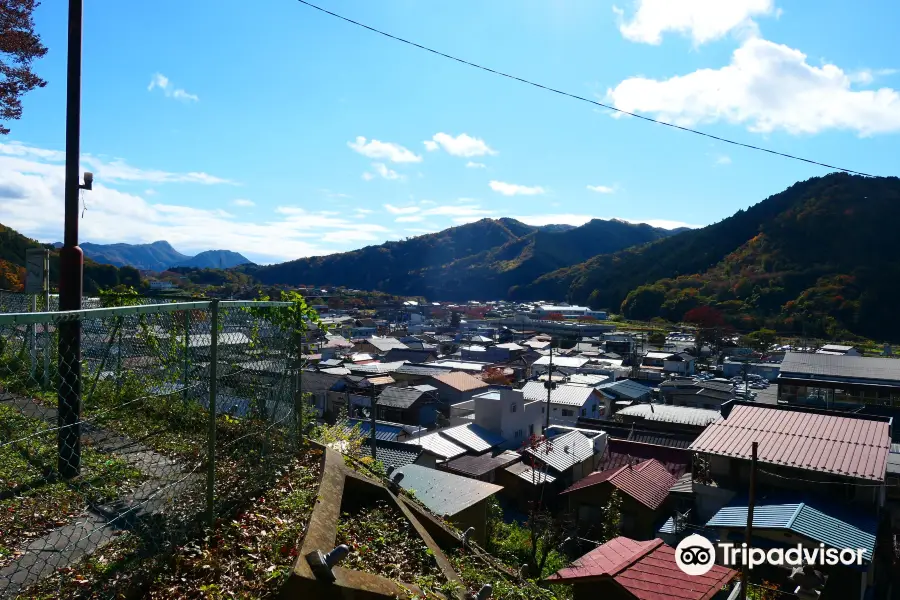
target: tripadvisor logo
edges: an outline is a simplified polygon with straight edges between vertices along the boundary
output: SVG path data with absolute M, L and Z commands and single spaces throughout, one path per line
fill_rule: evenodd
M 868 550 L 860 548 L 826 548 L 823 543 L 816 547 L 807 547 L 800 545 L 786 549 L 780 548 L 765 549 L 721 542 L 717 544 L 724 565 L 728 567 L 746 566 L 751 569 L 758 565 L 788 566 L 795 567 L 807 565 L 832 566 L 838 565 L 855 566 L 864 564 L 865 556 Z M 716 548 L 710 540 L 698 534 L 693 534 L 683 539 L 677 546 L 675 552 L 676 565 L 686 574 L 696 576 L 704 575 L 712 569 L 716 556 Z

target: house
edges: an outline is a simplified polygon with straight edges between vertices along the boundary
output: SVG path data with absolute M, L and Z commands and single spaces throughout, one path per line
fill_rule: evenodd
M 475 424 L 498 435 L 504 439 L 503 448 L 518 448 L 528 439 L 540 433 L 545 421 L 546 409 L 543 403 L 536 401 L 526 401 L 521 391 L 502 388 L 482 393 L 474 396 Z
M 556 424 L 576 425 L 579 417 L 602 418 L 604 414 L 604 399 L 601 393 L 591 387 L 576 385 L 557 384 L 554 389 L 550 390 L 550 422 Z M 547 403 L 548 392 L 544 382 L 530 381 L 521 389 L 527 401 L 541 401 Z
M 636 464 L 627 464 L 591 474 L 579 480 L 559 494 L 567 499 L 569 511 L 576 516 L 580 526 L 585 527 L 602 528 L 603 511 L 613 491 L 617 491 L 622 501 L 620 530 L 622 534 L 639 539 L 647 539 L 653 537 L 659 525 L 668 513 L 666 502 L 671 488 L 678 479 L 661 462 L 651 458 Z
M 373 336 L 357 341 L 354 345 L 354 352 L 368 353 L 373 354 L 384 355 L 392 349 L 407 349 L 407 346 L 395 338 L 389 337 L 383 337 Z
M 311 394 L 311 403 L 315 406 L 317 414 L 320 418 L 325 415 L 328 405 L 328 394 L 339 380 L 343 379 L 340 376 L 304 370 L 300 372 L 300 384 L 302 394 Z
M 604 400 L 604 416 L 608 418 L 615 414 L 620 409 L 637 402 L 649 402 L 652 394 L 652 389 L 636 381 L 625 379 L 614 381 L 601 384 L 595 387 L 601 394 Z
M 460 475 L 493 483 L 497 483 L 497 472 L 521 460 L 521 456 L 517 453 L 506 449 L 498 454 L 494 454 L 490 452 L 476 456 L 466 455 L 447 461 L 440 466 L 441 469 Z
M 472 422 L 438 430 L 438 433 L 458 445 L 464 447 L 467 451 L 477 454 L 482 454 L 497 448 L 503 445 L 505 440 L 500 436 Z
M 604 311 L 595 311 L 583 306 L 557 305 L 552 305 L 546 304 L 538 306 L 535 312 L 536 317 L 540 319 L 546 319 L 552 315 L 560 315 L 565 319 L 576 319 L 580 317 L 590 317 L 599 320 L 607 320 L 607 313 Z
M 450 439 L 441 435 L 438 431 L 432 432 L 420 432 L 420 435 L 407 439 L 408 443 L 421 447 L 424 452 L 434 457 L 435 463 L 441 463 L 463 455 L 467 453 L 467 449 L 464 447 L 455 443 Z
M 657 404 L 637 404 L 622 409 L 616 413 L 616 418 L 626 425 L 633 424 L 645 429 L 658 429 L 664 431 L 689 431 L 699 435 L 708 425 L 718 420 L 721 416 L 720 411 L 698 408 Z
M 422 447 L 411 443 L 386 440 L 376 438 L 376 459 L 386 467 L 400 468 L 410 464 L 421 465 L 430 468 L 436 468 L 436 462 L 433 456 L 425 452 Z M 361 456 L 371 456 L 372 443 L 370 438 L 364 438 L 360 452 Z
M 487 390 L 490 386 L 482 380 L 468 373 L 461 371 L 450 371 L 427 377 L 427 383 L 437 389 L 440 401 L 444 405 L 452 405 L 470 400 L 477 394 Z
M 473 539 L 480 544 L 484 543 L 486 531 L 487 511 L 487 500 L 501 490 L 501 486 L 451 473 L 410 464 L 395 471 L 403 474 L 399 484 L 403 489 L 415 494 L 415 498 L 427 507 L 430 511 L 447 519 L 459 529 L 464 532 L 470 527 L 474 528 Z
M 434 385 L 434 382 L 430 380 L 431 377 L 449 372 L 449 369 L 440 367 L 434 367 L 432 362 L 427 364 L 404 364 L 398 367 L 391 373 L 397 382 L 404 382 L 410 385 L 427 384 Z
M 857 357 L 862 356 L 861 352 L 853 346 L 832 344 L 826 344 L 816 351 L 817 354 L 826 354 Z
M 606 333 L 601 335 L 605 351 L 617 354 L 623 357 L 631 357 L 635 350 L 635 339 L 633 335 L 620 333 Z
M 677 353 L 650 351 L 643 356 L 641 368 L 645 370 L 654 370 L 665 374 L 670 373 L 681 375 L 693 375 L 695 371 L 695 357 L 685 352 Z
M 377 397 L 376 405 L 377 417 L 380 419 L 413 425 L 429 426 L 436 422 L 438 402 L 433 388 L 424 389 L 429 386 L 408 387 L 404 388 L 392 386 L 383 389 Z
M 532 368 L 532 374 L 537 375 L 544 374 L 549 372 L 551 368 L 551 364 L 554 371 L 566 374 L 572 374 L 582 372 L 586 372 L 582 370 L 589 361 L 589 359 L 584 357 L 573 357 L 554 355 L 556 356 L 543 356 L 533 363 Z
M 731 592 L 726 588 L 739 574 L 735 571 L 716 564 L 705 575 L 697 576 L 686 575 L 677 565 L 675 559 L 675 549 L 659 539 L 640 541 L 620 536 L 602 544 L 546 579 L 547 584 L 573 585 L 573 600 L 686 600 L 725 600 Z
M 827 408 L 853 410 L 866 405 L 900 407 L 900 361 L 892 358 L 873 358 L 847 355 L 818 354 L 787 352 L 783 361 L 777 381 L 779 403 L 802 404 Z
M 776 380 L 779 374 L 781 365 L 777 362 L 755 362 L 751 360 L 740 360 L 727 356 L 722 365 L 723 376 L 730 379 L 737 376 L 756 375 L 768 381 L 773 382 Z
M 436 349 L 432 348 L 419 349 L 405 348 L 391 348 L 385 355 L 383 360 L 386 362 L 404 362 L 414 364 L 428 363 L 437 359 L 438 353 Z
M 442 368 L 449 370 L 464 371 L 476 375 L 484 371 L 491 366 L 489 362 L 468 361 L 447 359 L 441 359 L 427 364 L 430 366 Z
M 873 514 L 884 504 L 884 485 L 891 442 L 892 418 L 810 409 L 792 408 L 733 401 L 723 405 L 721 418 L 710 426 L 689 446 L 699 464 L 705 465 L 701 472 L 694 471 L 694 489 L 697 500 L 697 512 L 707 519 L 736 495 L 728 490 L 746 490 L 749 484 L 752 441 L 758 442 L 757 493 L 761 495 L 767 490 L 792 491 L 818 495 L 856 506 L 858 511 Z
M 549 470 L 561 484 L 567 485 L 590 474 L 595 470 L 600 458 L 605 451 L 607 436 L 601 432 L 592 439 L 580 431 L 575 430 L 553 438 L 545 438 L 532 445 L 526 446 L 523 451 L 523 461 L 536 468 L 541 466 Z
M 660 399 L 667 404 L 677 406 L 709 409 L 717 411 L 723 403 L 735 398 L 735 387 L 731 382 L 709 381 L 697 381 L 691 378 L 674 378 L 659 383 Z
M 875 584 L 875 555 L 878 521 L 874 516 L 818 500 L 807 499 L 807 494 L 771 494 L 756 499 L 753 514 L 753 546 L 766 548 L 779 547 L 786 550 L 800 545 L 810 548 L 824 547 L 840 550 L 848 548 L 862 551 L 863 566 L 825 565 L 816 567 L 828 577 L 821 597 L 861 600 L 872 596 L 865 592 Z M 715 513 L 706 524 L 706 529 L 716 531 L 720 540 L 737 544 L 744 542 L 748 515 L 748 504 L 746 496 L 733 501 Z

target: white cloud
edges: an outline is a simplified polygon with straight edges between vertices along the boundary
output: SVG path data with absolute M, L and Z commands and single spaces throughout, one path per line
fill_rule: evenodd
M 414 163 L 421 162 L 422 158 L 406 148 L 397 144 L 387 142 L 383 142 L 373 139 L 368 142 L 364 136 L 358 136 L 354 142 L 348 142 L 348 146 L 358 153 L 373 159 L 383 159 L 397 163 Z
M 227 248 L 244 254 L 256 261 L 269 262 L 321 254 L 348 247 L 351 242 L 382 240 L 389 231 L 381 225 L 342 218 L 325 212 L 311 212 L 295 207 L 280 207 L 276 216 L 257 222 L 248 222 L 224 210 L 152 202 L 146 197 L 116 189 L 107 181 L 95 180 L 93 190 L 84 194 L 86 210 L 80 222 L 81 240 L 103 243 L 123 242 L 144 243 L 165 239 L 184 252 L 195 252 L 215 248 Z M 21 145 L 11 144 L 19 148 L 12 151 L 0 150 L 0 222 L 31 237 L 48 240 L 62 239 L 62 219 L 50 219 L 46 215 L 61 215 L 63 211 L 64 166 L 58 163 L 59 156 L 39 148 L 23 151 Z
M 395 222 L 399 223 L 406 222 L 420 222 L 424 220 L 426 216 L 420 215 L 409 215 L 405 216 L 396 217 Z
M 625 18 L 623 9 L 614 6 L 613 10 L 619 19 L 619 29 L 623 36 L 631 41 L 652 44 L 661 44 L 662 34 L 670 31 L 687 35 L 698 45 L 718 39 L 733 31 L 753 34 L 758 29 L 753 17 L 765 16 L 776 14 L 773 0 L 636 0 L 636 10 L 630 20 Z
M 718 155 L 716 158 L 715 163 L 718 165 L 727 165 L 732 163 L 732 160 L 730 156 L 726 155 Z
M 615 192 L 615 190 L 613 187 L 602 185 L 587 185 L 586 188 L 591 191 L 598 193 L 605 194 L 611 194 Z
M 481 169 L 486 168 L 486 164 L 482 163 L 470 161 L 466 163 L 466 167 L 469 168 L 477 168 Z
M 376 173 L 367 172 L 363 174 L 363 179 L 369 181 L 373 179 L 377 176 L 387 180 L 402 180 L 406 177 L 389 168 L 384 163 L 373 163 L 372 166 L 375 172 Z
M 465 157 L 469 157 L 489 155 L 494 155 L 498 153 L 489 147 L 482 139 L 475 138 L 463 133 L 455 137 L 445 133 L 438 133 L 433 136 L 431 140 L 424 142 L 425 146 L 428 151 L 435 151 L 442 147 L 448 153 L 454 156 Z
M 560 213 L 556 214 L 544 214 L 521 216 L 515 216 L 513 218 L 526 224 L 534 226 L 540 226 L 562 224 L 577 226 L 581 226 L 593 219 L 612 220 L 617 220 L 637 224 L 643 223 L 655 227 L 666 229 L 673 229 L 681 227 L 687 227 L 694 228 L 699 226 L 673 220 L 659 219 L 626 219 L 614 217 L 601 217 L 592 215 L 565 213 Z
M 246 199 L 236 199 L 231 202 L 232 206 L 243 207 L 252 207 L 256 205 L 253 201 Z
M 853 90 L 848 74 L 835 65 L 811 66 L 802 51 L 754 37 L 735 50 L 730 65 L 717 69 L 704 69 L 665 80 L 656 80 L 639 77 L 627 79 L 607 93 L 616 108 L 632 112 L 653 115 L 662 120 L 684 126 L 722 121 L 745 125 L 752 131 L 765 133 L 780 130 L 795 134 L 812 134 L 829 129 L 854 131 L 861 136 L 900 131 L 900 95 L 895 89 Z
M 375 211 L 369 209 L 359 208 L 355 208 L 354 211 L 359 214 L 366 215 L 371 214 Z
M 482 217 L 494 214 L 495 211 L 484 209 L 477 205 L 446 205 L 432 208 L 422 212 L 423 215 L 430 216 L 470 217 Z
M 199 101 L 199 96 L 188 92 L 181 88 L 175 88 L 167 77 L 159 73 L 155 73 L 152 77 L 147 89 L 151 91 L 157 88 L 161 89 L 166 97 L 174 98 L 179 100 L 195 102 Z
M 540 186 L 528 186 L 497 181 L 490 181 L 489 185 L 492 190 L 506 196 L 525 195 L 539 195 L 545 193 L 545 189 Z
M 90 169 L 94 174 L 96 183 L 142 182 L 163 183 L 194 183 L 210 185 L 221 184 L 236 184 L 232 181 L 202 172 L 176 173 L 158 170 L 150 170 L 133 167 L 120 159 L 108 161 L 89 154 L 81 156 L 82 169 Z M 18 142 L 0 143 L 0 155 L 34 158 L 47 162 L 61 162 L 65 160 L 65 153 L 61 151 L 49 150 L 26 145 Z M 23 160 L 19 165 L 44 165 L 44 163 L 31 163 Z
M 417 206 L 399 207 L 389 204 L 383 204 L 384 208 L 390 213 L 396 215 L 412 214 L 418 212 L 422 209 Z
M 146 189 L 143 193 L 147 196 L 153 196 L 157 194 L 157 192 L 153 189 Z
M 330 198 L 341 199 L 347 199 L 352 197 L 348 194 L 336 192 L 329 189 L 321 189 L 318 191 Z

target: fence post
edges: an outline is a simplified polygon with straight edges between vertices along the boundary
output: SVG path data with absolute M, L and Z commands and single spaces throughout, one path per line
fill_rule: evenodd
M 191 321 L 191 310 L 185 310 L 184 327 L 184 360 L 182 381 L 183 391 L 183 403 L 186 405 L 188 401 L 189 356 L 190 346 L 189 341 Z
M 215 497 L 215 458 L 216 424 L 217 369 L 218 347 L 219 299 L 213 299 L 210 304 L 211 314 L 211 329 L 209 387 L 208 445 L 207 494 L 207 517 L 209 526 L 213 527 L 215 520 L 215 509 L 214 505 Z
M 58 393 L 58 470 L 63 479 L 70 479 L 80 474 L 81 450 L 81 389 L 82 385 L 81 350 L 81 314 L 74 318 L 68 318 L 58 324 L 59 336 L 59 346 L 58 367 L 60 378 Z
M 298 446 L 303 443 L 304 424 L 303 417 L 302 379 L 301 370 L 297 364 L 294 369 L 294 375 L 293 379 L 294 385 L 294 407 L 297 424 Z
M 30 356 L 30 377 L 33 381 L 37 379 L 37 324 L 30 324 L 28 328 L 29 352 Z M 31 295 L 30 312 L 34 313 L 37 312 L 37 294 Z

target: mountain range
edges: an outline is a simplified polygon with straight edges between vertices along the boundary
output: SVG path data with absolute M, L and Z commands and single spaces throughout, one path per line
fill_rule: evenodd
M 486 219 L 434 233 L 337 254 L 300 259 L 284 263 L 253 268 L 251 274 L 265 284 L 291 284 L 340 285 L 360 289 L 372 289 L 400 295 L 418 295 L 433 299 L 452 300 L 494 299 L 507 297 L 511 288 L 529 284 L 544 274 L 585 261 L 595 255 L 608 253 L 670 236 L 673 232 L 643 224 L 633 224 L 617 220 L 593 220 L 579 227 L 554 226 L 534 227 L 510 218 Z
M 157 241 L 149 244 L 129 244 L 125 243 L 101 244 L 85 242 L 79 244 L 85 256 L 99 263 L 117 266 L 132 266 L 141 270 L 162 271 L 175 267 L 218 268 L 225 269 L 252 262 L 237 252 L 226 250 L 208 250 L 193 256 L 183 254 L 174 249 L 168 241 Z M 63 245 L 58 242 L 53 245 L 58 248 Z

